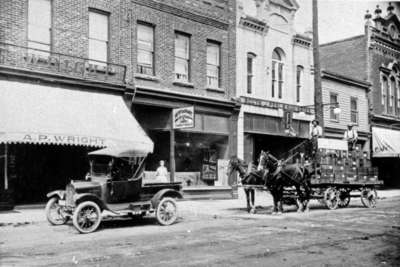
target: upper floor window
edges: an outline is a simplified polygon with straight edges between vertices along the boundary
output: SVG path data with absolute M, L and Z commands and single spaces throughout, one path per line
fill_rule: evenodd
M 395 99 L 396 85 L 396 81 L 394 77 L 392 77 L 394 76 L 390 77 L 389 95 L 389 105 L 390 111 L 391 113 L 395 113 Z
M 358 124 L 358 107 L 357 98 L 351 97 L 350 102 L 350 113 L 351 117 L 350 119 L 352 123 Z
M 247 52 L 247 93 L 250 94 L 252 93 L 252 86 L 253 74 L 253 70 L 254 58 L 257 56 L 253 53 L 249 52 L 248 54 Z
M 219 88 L 220 86 L 220 44 L 213 42 L 208 41 L 207 44 L 207 86 L 213 88 Z
M 108 60 L 108 54 L 109 32 L 109 18 L 108 14 L 101 12 L 90 10 L 89 13 L 89 59 L 93 60 L 91 63 L 98 65 L 105 65 Z
M 271 96 L 274 98 L 277 94 L 278 98 L 282 98 L 284 82 L 284 52 L 280 48 L 276 48 L 273 50 L 272 57 L 272 67 L 271 76 L 272 80 L 271 89 Z
M 335 110 L 336 105 L 334 105 L 332 104 L 334 103 L 338 103 L 338 95 L 335 93 L 330 93 L 330 102 L 328 103 L 332 103 L 330 106 L 330 119 L 336 121 L 340 120 L 339 119 L 339 114 L 336 114 L 334 110 Z
M 397 91 L 396 89 L 397 94 L 396 92 L 397 98 L 397 113 L 395 114 L 400 115 L 400 78 L 397 83 Z
M 138 23 L 137 30 L 137 72 L 143 74 L 154 75 L 154 27 L 151 25 L 143 23 Z
M 35 49 L 44 50 L 42 51 L 30 51 L 33 53 L 38 54 L 49 55 L 48 53 L 51 49 L 51 0 L 29 0 L 28 5 L 28 47 Z
M 189 74 L 190 60 L 190 38 L 188 35 L 179 33 L 175 33 L 175 79 L 179 81 L 189 82 L 190 78 Z
M 303 85 L 304 69 L 304 67 L 299 65 L 298 65 L 296 69 L 296 102 L 300 102 L 300 99 L 301 89 Z
M 381 93 L 382 100 L 381 104 L 383 105 L 383 109 L 384 113 L 386 113 L 388 112 L 387 97 L 388 85 L 388 81 L 386 77 L 387 76 L 383 76 L 382 78 Z

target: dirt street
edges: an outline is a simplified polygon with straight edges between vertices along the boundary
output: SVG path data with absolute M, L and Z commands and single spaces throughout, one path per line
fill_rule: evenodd
M 355 200 L 348 208 L 330 211 L 315 202 L 310 212 L 301 214 L 290 212 L 283 215 L 270 215 L 270 207 L 259 207 L 256 215 L 247 214 L 244 209 L 228 208 L 230 212 L 219 216 L 190 213 L 184 213 L 177 224 L 165 227 L 159 226 L 150 217 L 140 221 L 125 220 L 104 222 L 97 232 L 85 235 L 79 234 L 70 225 L 60 226 L 51 226 L 44 222 L 40 222 L 26 225 L 8 225 L 0 227 L 0 266 L 176 266 L 400 266 L 400 196 L 381 200 L 376 209 L 365 209 Z

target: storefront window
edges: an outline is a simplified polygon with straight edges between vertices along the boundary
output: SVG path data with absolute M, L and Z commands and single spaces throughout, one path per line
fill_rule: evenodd
M 176 169 L 175 180 L 183 182 L 183 186 L 201 186 L 228 185 L 228 181 L 226 171 L 223 171 L 228 159 L 228 136 L 198 133 L 182 132 L 177 132 L 175 138 L 175 155 Z

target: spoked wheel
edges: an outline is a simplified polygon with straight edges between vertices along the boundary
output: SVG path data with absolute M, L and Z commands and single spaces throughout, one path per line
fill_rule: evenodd
M 344 189 L 340 189 L 342 190 L 339 190 L 339 201 L 338 206 L 341 208 L 347 207 L 349 205 L 350 201 L 350 191 Z
M 176 203 L 174 199 L 169 197 L 166 197 L 161 200 L 158 204 L 156 210 L 156 217 L 159 224 L 164 225 L 170 225 L 174 223 L 177 219 L 177 207 Z
M 329 187 L 331 188 L 326 189 L 324 193 L 324 201 L 327 208 L 332 210 L 337 209 L 339 202 L 339 192 L 335 188 Z
M 68 220 L 68 215 L 65 211 L 63 207 L 58 204 L 59 198 L 55 197 L 52 197 L 47 203 L 45 209 L 46 217 L 50 224 L 55 225 L 61 225 L 65 224 Z
M 73 224 L 76 229 L 81 233 L 90 233 L 96 230 L 100 224 L 101 220 L 101 211 L 98 205 L 95 203 L 91 201 L 86 201 L 78 205 L 74 212 L 73 217 Z
M 361 201 L 364 206 L 368 208 L 375 208 L 377 203 L 377 193 L 375 189 L 367 188 L 366 188 L 361 191 Z

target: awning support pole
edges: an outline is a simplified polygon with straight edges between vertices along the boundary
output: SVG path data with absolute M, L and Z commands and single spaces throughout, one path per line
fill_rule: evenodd
M 8 188 L 8 148 L 7 144 L 5 144 L 5 148 L 4 165 L 4 189 L 7 190 Z
M 170 182 L 174 182 L 175 172 L 175 131 L 173 128 L 173 124 L 171 121 L 170 136 Z

